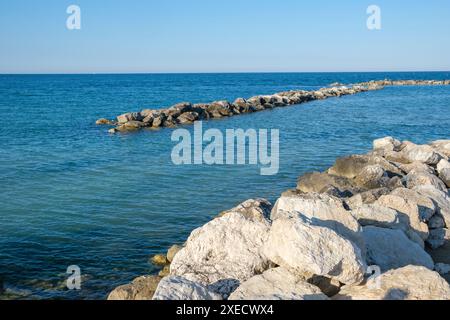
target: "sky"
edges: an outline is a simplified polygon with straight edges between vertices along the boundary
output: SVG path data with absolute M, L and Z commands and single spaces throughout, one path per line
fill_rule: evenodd
M 171 72 L 310 72 L 373 71 L 450 71 L 450 0 L 411 1 L 401 0 L 350 0 L 344 1 L 324 0 L 124 0 L 0 0 L 0 73 L 148 73 Z M 81 30 L 70 30 L 66 28 L 67 10 L 70 5 L 78 5 L 81 10 Z M 369 16 L 366 11 L 369 5 L 378 5 L 381 10 L 381 30 L 369 30 L 365 24 Z

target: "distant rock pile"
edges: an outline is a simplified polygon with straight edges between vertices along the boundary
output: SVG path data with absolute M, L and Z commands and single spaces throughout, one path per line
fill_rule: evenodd
M 354 84 L 348 87 L 342 85 L 324 88 L 314 91 L 305 91 L 301 90 L 282 92 L 271 95 L 256 96 L 248 99 L 240 98 L 236 99 L 233 103 L 226 101 L 216 101 L 211 103 L 199 104 L 192 104 L 188 102 L 180 103 L 165 109 L 146 109 L 139 112 L 133 112 L 119 115 L 116 120 L 100 119 L 95 122 L 99 125 L 109 125 L 116 126 L 108 131 L 111 133 L 128 132 L 146 128 L 175 127 L 179 125 L 185 125 L 200 120 L 216 119 L 236 115 L 255 112 L 274 108 L 300 104 L 306 102 L 334 97 L 357 94 L 357 93 L 381 89 L 385 86 L 426 85 L 450 85 L 450 80 L 436 81 L 438 80 L 404 80 L 400 81 L 382 80 Z
M 273 206 L 265 199 L 251 199 L 223 213 L 203 226 L 193 231 L 184 245 L 171 247 L 167 255 L 153 259 L 167 265 L 159 276 L 142 277 L 127 285 L 116 288 L 108 299 L 203 300 L 261 300 L 284 299 L 298 300 L 353 299 L 397 300 L 412 299 L 450 299 L 450 286 L 444 278 L 450 270 L 450 219 L 449 174 L 450 140 L 439 140 L 426 145 L 418 145 L 408 141 L 401 142 L 391 137 L 375 140 L 373 150 L 367 154 L 340 158 L 325 172 L 309 173 L 299 178 L 296 189 L 285 191 Z

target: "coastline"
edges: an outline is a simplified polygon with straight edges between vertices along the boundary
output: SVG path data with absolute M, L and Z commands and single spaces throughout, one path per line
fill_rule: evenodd
M 220 213 L 216 218 L 192 232 L 185 244 L 172 246 L 166 254 L 157 255 L 151 260 L 162 268 L 159 275 L 139 277 L 129 284 L 118 287 L 110 293 L 108 300 L 189 300 L 316 299 L 450 299 L 450 287 L 444 277 L 449 281 L 450 261 L 450 196 L 450 140 L 433 141 L 426 145 L 417 145 L 408 141 L 401 142 L 391 137 L 374 140 L 373 150 L 363 155 L 353 155 L 337 159 L 335 164 L 325 172 L 312 172 L 299 177 L 296 188 L 283 193 L 273 206 L 266 199 L 250 199 L 230 210 Z M 378 270 L 380 285 L 372 275 L 373 270 Z
M 208 103 L 194 104 L 187 102 L 182 102 L 168 108 L 156 109 L 147 109 L 137 112 L 130 112 L 117 116 L 117 120 L 111 120 L 104 118 L 96 120 L 97 125 L 115 126 L 107 131 L 112 134 L 127 132 L 143 129 L 156 129 L 164 127 L 174 128 L 180 125 L 188 125 L 200 120 L 218 119 L 243 114 L 256 112 L 279 107 L 283 107 L 302 104 L 302 103 L 334 97 L 338 97 L 376 90 L 380 90 L 387 86 L 425 86 L 450 85 L 450 80 L 373 80 L 348 86 L 338 83 L 334 83 L 327 87 L 312 91 L 306 91 L 302 90 L 281 92 L 270 95 L 265 95 L 255 96 L 248 99 L 238 98 L 232 103 L 225 100 Z

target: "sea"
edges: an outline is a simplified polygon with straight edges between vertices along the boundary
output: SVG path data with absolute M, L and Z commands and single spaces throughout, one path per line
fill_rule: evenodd
M 106 127 L 94 124 L 98 118 L 113 118 L 122 113 L 150 108 L 165 108 L 179 102 L 197 103 L 275 93 L 288 90 L 315 90 L 337 82 L 348 84 L 371 80 L 392 79 L 450 79 L 450 72 L 410 72 L 398 73 L 378 72 L 374 73 L 269 73 L 205 74 L 99 74 L 67 75 L 0 75 L 0 241 L 0 299 L 105 299 L 111 290 L 141 275 L 158 273 L 159 269 L 148 260 L 153 254 L 165 252 L 172 244 L 183 243 L 194 229 L 200 227 L 220 212 L 251 198 L 262 197 L 274 202 L 285 189 L 295 188 L 297 178 L 306 172 L 326 170 L 337 157 L 370 151 L 374 139 L 386 136 L 423 143 L 439 139 L 450 139 L 450 86 L 421 86 L 387 87 L 383 90 L 323 100 L 204 122 L 203 129 L 275 129 L 279 130 L 279 171 L 276 175 L 262 176 L 258 165 L 175 165 L 170 157 L 175 144 L 171 139 L 174 128 L 110 135 Z M 78 266 L 81 276 L 81 290 L 68 290 L 67 281 L 71 277 L 69 266 Z M 193 126 L 185 126 L 186 130 L 193 131 Z

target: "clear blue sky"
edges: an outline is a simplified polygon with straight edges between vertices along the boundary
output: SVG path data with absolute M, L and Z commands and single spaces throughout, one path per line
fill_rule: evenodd
M 413 1 L 399 0 L 354 0 L 350 1 L 320 0 L 135 0 L 0 0 L 0 73 L 65 73 L 118 72 L 213 72 L 278 71 L 353 71 L 450 70 L 450 0 Z M 366 27 L 366 9 L 373 3 L 382 8 L 382 31 L 369 31 Z M 73 3 L 81 7 L 81 31 L 66 30 L 67 7 Z

